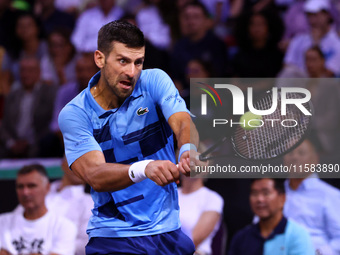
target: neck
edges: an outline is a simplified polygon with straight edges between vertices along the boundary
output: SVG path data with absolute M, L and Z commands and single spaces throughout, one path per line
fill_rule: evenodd
M 261 219 L 259 223 L 261 234 L 262 237 L 266 238 L 270 235 L 281 220 L 283 216 L 282 211 L 281 211 L 274 216 L 266 219 Z
M 24 43 L 24 50 L 27 54 L 32 55 L 36 53 L 39 45 L 39 40 L 37 38 L 33 38 L 33 39 Z
M 41 16 L 43 20 L 47 19 L 54 11 L 55 9 L 52 5 L 51 7 L 42 9 Z
M 305 178 L 293 178 L 289 180 L 289 185 L 291 189 L 296 190 L 297 190 L 300 185 L 304 179 Z
M 266 41 L 267 43 L 266 39 L 262 39 L 264 40 L 259 40 L 253 41 L 253 48 L 256 49 L 261 49 L 265 47 L 266 45 Z
M 105 9 L 101 8 L 101 9 L 104 14 L 104 16 L 107 16 L 110 12 L 113 7 L 113 5 L 112 5 L 108 8 L 103 8 Z
M 182 193 L 184 194 L 188 194 L 193 192 L 199 189 L 204 186 L 203 184 L 203 180 L 199 178 L 193 178 L 189 179 L 189 177 L 183 177 L 187 179 L 183 180 L 185 179 L 182 179 Z
M 195 34 L 189 36 L 189 39 L 194 42 L 200 41 L 200 40 L 204 38 L 207 32 L 208 31 L 206 31 L 203 29 L 201 30 Z
M 101 77 L 98 83 L 99 84 L 94 85 L 90 90 L 92 95 L 96 101 L 104 110 L 108 110 L 117 108 L 121 106 L 123 102 L 124 101 L 120 102 L 116 95 L 115 95 L 108 89 L 106 85 L 103 85 L 104 82 Z
M 39 208 L 40 209 L 25 210 L 24 214 L 24 218 L 29 220 L 33 220 L 41 218 L 42 216 L 46 214 L 48 210 L 47 209 L 45 205 L 44 205 Z

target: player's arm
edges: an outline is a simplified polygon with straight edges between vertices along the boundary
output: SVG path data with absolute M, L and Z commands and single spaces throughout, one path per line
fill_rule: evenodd
M 115 191 L 126 188 L 136 182 L 149 178 L 158 184 L 163 186 L 179 179 L 179 175 L 176 165 L 168 161 L 140 161 L 131 165 L 127 165 L 115 163 L 106 163 L 105 157 L 99 145 L 92 134 L 93 127 L 84 111 L 75 110 L 71 107 L 66 106 L 61 112 L 59 116 L 59 125 L 64 137 L 65 147 L 68 162 L 74 173 L 86 182 L 96 191 L 100 192 L 111 191 Z
M 135 184 L 129 176 L 129 168 L 134 165 L 128 165 L 113 163 L 106 163 L 103 153 L 99 151 L 90 151 L 79 158 L 73 163 L 71 167 L 74 172 L 91 186 L 96 192 L 114 191 L 123 189 L 133 184 Z M 155 182 L 159 185 L 164 186 L 179 179 L 179 176 L 177 168 L 171 161 L 158 160 L 156 161 L 146 162 L 148 165 L 142 166 L 143 161 L 137 162 L 135 166 L 141 165 L 141 169 L 145 172 L 145 176 Z M 134 175 L 138 174 L 136 171 Z
M 190 175 L 190 154 L 189 152 L 191 148 L 191 153 L 197 153 L 192 147 L 198 147 L 199 140 L 199 136 L 196 128 L 188 112 L 177 112 L 169 117 L 168 122 L 173 131 L 175 135 L 177 140 L 178 148 L 180 148 L 179 163 L 178 167 L 181 172 L 186 175 Z M 195 155 L 191 155 L 192 159 L 197 157 Z M 190 146 L 189 144 L 193 144 L 195 146 Z M 182 154 L 181 150 L 185 150 Z

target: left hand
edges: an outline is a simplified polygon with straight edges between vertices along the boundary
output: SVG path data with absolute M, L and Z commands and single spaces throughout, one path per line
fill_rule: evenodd
M 191 151 L 185 151 L 181 156 L 180 161 L 178 164 L 178 168 L 180 172 L 186 176 L 190 176 L 190 174 L 193 170 L 194 173 L 195 171 L 196 166 L 204 166 L 208 165 L 208 162 L 200 161 L 199 158 L 200 153 L 194 150 L 189 150 Z

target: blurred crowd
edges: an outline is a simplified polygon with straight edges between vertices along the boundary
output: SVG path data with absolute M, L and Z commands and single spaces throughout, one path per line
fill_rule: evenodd
M 228 77 L 255 78 L 305 79 L 303 86 L 310 90 L 314 107 L 313 132 L 319 142 L 315 145 L 309 142 L 284 158 L 296 164 L 319 163 L 319 156 L 328 155 L 337 157 L 340 150 L 340 85 L 335 78 L 340 77 L 340 0 L 0 0 L 0 159 L 9 158 L 62 157 L 64 153 L 61 133 L 58 126 L 58 115 L 61 109 L 81 91 L 86 88 L 89 80 L 98 70 L 93 60 L 93 53 L 97 48 L 97 33 L 101 26 L 113 20 L 123 19 L 136 25 L 143 31 L 146 38 L 146 56 L 144 68 L 161 68 L 170 75 L 183 98 L 189 103 L 190 78 Z M 290 216 L 306 228 L 311 236 L 315 247 L 323 250 L 325 254 L 340 254 L 340 227 L 338 211 L 339 192 L 318 179 L 310 180 L 307 175 L 297 180 L 285 183 L 285 198 L 282 190 L 277 191 L 273 181 L 255 182 L 249 185 L 234 185 L 228 207 L 233 209 L 231 201 L 239 204 L 235 207 L 236 219 L 242 218 L 238 194 L 247 193 L 245 186 L 251 187 L 252 212 L 260 217 L 260 225 L 264 218 L 261 203 L 268 209 L 269 216 L 279 220 L 280 224 L 288 224 L 283 215 Z M 218 226 L 225 227 L 222 217 L 223 199 L 204 187 L 203 181 L 197 179 L 193 181 L 184 180 L 180 192 L 182 207 L 188 206 L 204 212 L 210 207 L 210 215 L 182 215 L 188 235 L 209 254 L 213 235 L 219 233 Z M 256 188 L 267 187 L 268 192 L 280 198 L 280 204 L 275 204 L 278 214 L 271 211 L 271 201 L 267 201 Z M 211 227 L 202 238 L 198 229 L 206 229 L 205 225 L 198 225 L 205 217 L 212 219 Z M 245 254 L 237 245 L 243 242 L 236 238 L 233 242 L 233 254 Z M 64 180 L 53 185 L 55 193 L 62 192 Z M 261 91 L 271 89 L 265 84 L 256 85 L 255 90 Z M 201 191 L 196 194 L 189 192 L 193 186 Z M 50 194 L 50 201 L 63 199 Z M 281 213 L 286 199 L 285 214 Z M 78 226 L 84 228 L 85 222 Z M 299 210 L 301 203 L 304 210 Z M 83 193 L 83 185 L 79 192 Z M 315 198 L 308 201 L 307 197 Z M 244 230 L 243 235 L 249 234 Z
M 135 24 L 143 31 L 147 40 L 145 68 L 160 68 L 166 71 L 174 81 L 182 96 L 189 102 L 190 78 L 224 77 L 283 78 L 325 78 L 340 76 L 340 3 L 334 0 L 152 0 L 0 0 L 0 146 L 0 158 L 53 157 L 61 157 L 63 153 L 63 145 L 57 121 L 59 110 L 86 86 L 91 76 L 98 71 L 93 61 L 93 53 L 97 47 L 97 32 L 102 25 L 113 20 L 122 19 Z M 315 126 L 325 152 L 332 153 L 340 150 L 340 136 L 337 131 L 340 124 L 336 111 L 340 97 L 337 86 L 324 86 L 328 89 L 320 89 L 320 82 L 305 85 L 312 91 L 312 99 L 318 116 Z M 330 105 L 325 105 L 321 100 L 330 97 Z M 261 85 L 253 89 L 266 90 L 271 88 Z M 322 116 L 326 110 L 328 116 Z

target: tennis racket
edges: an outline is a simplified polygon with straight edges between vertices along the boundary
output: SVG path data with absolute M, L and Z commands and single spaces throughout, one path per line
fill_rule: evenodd
M 278 96 L 277 98 L 278 102 L 276 110 L 272 114 L 262 116 L 262 125 L 252 130 L 245 130 L 241 125 L 237 125 L 234 129 L 231 136 L 224 136 L 212 146 L 200 155 L 199 160 L 204 161 L 229 156 L 231 154 L 209 155 L 221 146 L 224 142 L 231 140 L 232 147 L 236 154 L 242 158 L 250 160 L 265 160 L 279 157 L 287 153 L 297 147 L 304 139 L 308 133 L 311 127 L 312 115 L 305 115 L 295 104 L 286 104 L 286 115 L 281 115 L 281 90 L 277 89 Z M 272 96 L 272 91 L 267 91 L 259 100 L 254 103 L 254 108 L 258 110 L 266 110 L 271 108 L 273 99 Z M 290 92 L 285 94 L 287 99 L 302 99 L 306 97 L 304 93 Z M 308 112 L 313 113 L 312 105 L 310 101 L 302 104 Z M 288 123 L 292 122 L 290 126 L 282 125 L 282 123 Z

